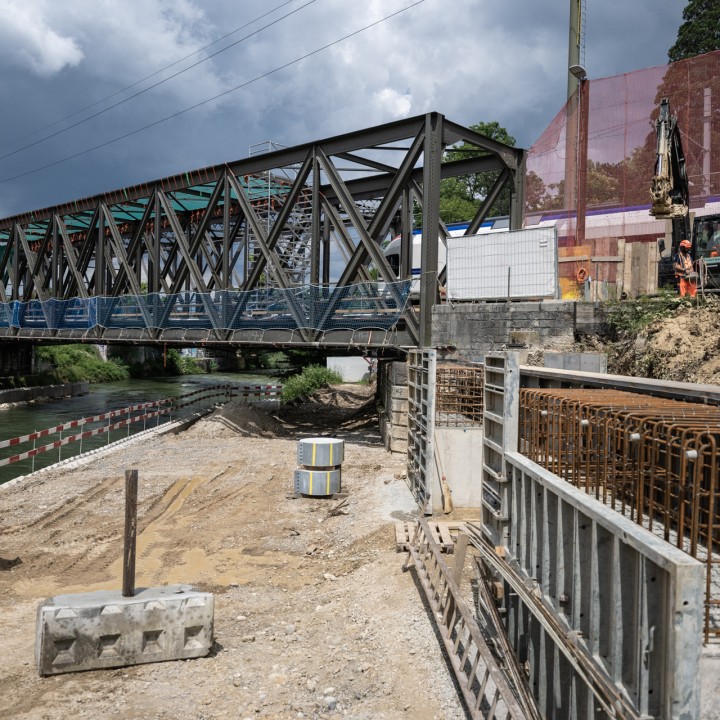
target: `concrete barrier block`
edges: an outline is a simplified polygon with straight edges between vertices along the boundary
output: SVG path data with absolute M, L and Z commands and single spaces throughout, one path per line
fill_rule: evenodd
M 393 386 L 391 389 L 391 399 L 408 399 L 408 389 L 407 385 L 404 386 Z
M 163 587 L 141 589 L 132 597 L 123 597 L 119 590 L 57 596 L 47 600 L 38 607 L 36 631 L 35 656 L 38 672 L 42 676 L 78 671 L 201 657 L 207 655 L 213 643 L 214 599 L 212 593 L 200 592 L 187 585 L 172 585 Z

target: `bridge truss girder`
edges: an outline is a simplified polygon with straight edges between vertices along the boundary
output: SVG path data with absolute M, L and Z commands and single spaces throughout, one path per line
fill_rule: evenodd
M 0 302 L 58 299 L 137 296 L 147 293 L 199 292 L 200 297 L 222 290 L 248 291 L 269 287 L 285 290 L 310 285 L 344 287 L 371 279 L 370 267 L 393 293 L 397 279 L 382 253 L 382 243 L 390 233 L 402 235 L 404 249 L 401 270 L 410 277 L 413 216 L 421 213 L 423 230 L 420 305 L 404 304 L 402 320 L 382 342 L 429 346 L 432 308 L 439 298 L 438 245 L 448 234 L 439 217 L 440 180 L 481 171 L 497 171 L 497 180 L 467 231 L 470 235 L 478 229 L 502 188 L 511 187 L 511 229 L 521 227 L 525 152 L 487 138 L 433 113 L 187 173 L 50 208 L 0 220 Z M 274 343 L 332 343 L 326 333 L 307 327 L 307 312 L 291 299 L 288 308 L 298 327 L 290 332 L 270 332 Z M 150 317 L 144 308 L 146 328 L 117 337 L 101 328 L 93 332 L 97 339 L 162 342 L 176 339 L 163 328 L 162 315 Z M 252 342 L 253 332 L 228 332 L 211 301 L 203 300 L 212 326 L 202 338 L 183 336 L 185 342 Z M 442 163 L 445 149 L 459 141 L 478 146 L 481 157 Z M 337 302 L 332 296 L 313 319 L 317 329 L 335 312 Z M 71 333 L 45 331 L 43 337 L 76 337 Z M 29 335 L 38 334 L 15 329 L 4 334 Z M 240 301 L 234 314 L 243 313 L 247 300 Z M 365 332 L 363 342 L 374 344 Z

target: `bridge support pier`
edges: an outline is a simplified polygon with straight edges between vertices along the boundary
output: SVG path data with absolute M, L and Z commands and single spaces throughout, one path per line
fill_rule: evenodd
M 33 344 L 26 342 L 2 342 L 0 345 L 0 378 L 13 377 L 32 374 L 35 370 L 35 354 Z

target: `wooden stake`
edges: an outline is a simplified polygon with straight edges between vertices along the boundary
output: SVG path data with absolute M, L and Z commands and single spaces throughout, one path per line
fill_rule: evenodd
M 138 480 L 138 470 L 134 469 L 125 471 L 125 483 L 126 487 L 124 547 L 122 596 L 127 597 L 134 597 L 135 587 L 135 570 L 136 548 Z

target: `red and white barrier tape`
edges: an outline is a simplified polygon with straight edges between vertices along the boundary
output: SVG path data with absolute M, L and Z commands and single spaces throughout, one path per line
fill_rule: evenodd
M 0 449 L 17 445 L 51 435 L 55 433 L 89 424 L 114 418 L 143 409 L 169 403 L 173 399 L 168 399 L 135 405 L 94 416 L 83 418 L 22 436 L 2 441 L 0 441 Z
M 129 419 L 115 423 L 102 426 L 93 430 L 89 430 L 63 438 L 41 447 L 0 460 L 0 467 L 18 462 L 80 440 L 110 432 L 110 431 L 122 428 L 143 420 L 151 419 L 170 412 L 170 408 L 166 408 Z
M 193 405 L 200 401 L 220 397 L 228 399 L 234 397 L 259 397 L 263 396 L 274 397 L 280 394 L 282 385 L 263 385 L 247 386 L 225 385 L 208 387 L 183 395 L 135 405 L 101 414 L 80 419 L 0 442 L 0 449 L 14 446 L 33 441 L 62 431 L 81 427 L 85 425 L 108 420 L 152 407 L 159 407 L 172 403 L 172 407 L 164 408 L 116 423 L 104 425 L 99 428 L 68 436 L 41 447 L 0 460 L 0 467 L 24 460 L 77 441 L 101 434 L 162 415 Z M 181 403 L 176 402 L 200 395 L 204 397 Z

